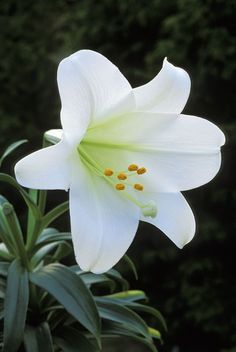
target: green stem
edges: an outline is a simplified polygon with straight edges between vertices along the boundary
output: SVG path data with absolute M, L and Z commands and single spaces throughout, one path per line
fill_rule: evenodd
M 30 236 L 27 237 L 27 242 L 26 247 L 28 251 L 31 251 L 35 244 L 39 236 L 42 231 L 42 217 L 40 220 L 36 219 L 34 226 L 33 232 L 32 232 Z
M 42 225 L 42 221 L 45 210 L 47 197 L 47 191 L 43 190 L 30 190 L 30 196 L 31 194 L 33 199 L 36 204 L 37 204 L 40 216 L 39 217 L 35 217 L 33 213 L 29 209 L 28 217 L 27 238 L 27 249 L 30 250 L 33 248 L 40 234 L 44 227 Z M 44 134 L 44 136 L 42 146 L 44 148 L 49 146 L 50 144 L 46 139 Z
M 44 215 L 46 205 L 47 197 L 47 191 L 43 190 L 41 190 L 39 191 L 38 204 L 39 210 L 40 210 L 42 215 Z
M 34 214 L 30 208 L 28 208 L 28 213 L 27 230 L 27 242 L 28 240 L 28 239 L 31 235 L 34 228 L 36 219 L 34 215 Z M 34 189 L 29 189 L 29 195 L 34 202 L 36 204 L 37 204 L 38 198 L 38 191 Z

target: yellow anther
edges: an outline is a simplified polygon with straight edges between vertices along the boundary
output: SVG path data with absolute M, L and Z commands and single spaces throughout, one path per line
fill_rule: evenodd
M 137 170 L 137 174 L 141 175 L 142 174 L 146 173 L 147 169 L 146 171 L 146 168 L 142 167 Z
M 112 176 L 114 172 L 112 171 L 114 170 L 108 168 L 104 170 L 104 175 L 107 176 Z
M 120 180 L 126 180 L 127 178 L 126 174 L 122 173 L 121 173 L 117 175 L 117 178 Z
M 139 184 L 134 184 L 133 188 L 134 186 L 134 190 L 135 189 L 139 191 L 143 191 L 144 188 L 143 185 Z
M 116 190 L 124 190 L 125 189 L 125 185 L 123 184 L 116 184 L 115 186 Z
M 131 164 L 128 166 L 128 170 L 131 171 L 137 171 L 138 170 L 138 166 L 135 164 Z

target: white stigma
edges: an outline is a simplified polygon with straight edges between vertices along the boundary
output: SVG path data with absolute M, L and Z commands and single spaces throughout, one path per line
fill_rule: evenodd
M 151 200 L 152 201 L 150 201 L 145 205 L 141 208 L 142 212 L 142 214 L 146 217 L 150 217 L 155 218 L 157 214 L 157 208 L 155 202 Z

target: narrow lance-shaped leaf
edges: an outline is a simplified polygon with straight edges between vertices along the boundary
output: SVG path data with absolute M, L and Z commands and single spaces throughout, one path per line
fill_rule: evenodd
M 122 324 L 122 326 L 130 331 L 141 335 L 150 340 L 150 335 L 148 331 L 148 327 L 142 318 L 134 312 L 126 307 L 115 303 L 115 301 L 110 301 L 109 299 L 97 297 L 96 301 L 101 317 L 108 320 Z
M 0 275 L 6 277 L 8 273 L 9 265 L 11 265 L 7 262 L 0 262 Z
M 12 186 L 19 191 L 29 208 L 31 209 L 36 218 L 40 218 L 40 212 L 37 206 L 33 200 L 27 192 L 18 184 L 14 178 L 9 175 L 2 173 L 0 173 L 0 181 L 4 182 Z
M 45 322 L 36 327 L 33 327 L 27 326 L 25 331 L 24 338 L 24 344 L 26 351 L 27 352 L 54 352 L 53 345 L 50 329 L 49 326 L 47 322 Z
M 12 145 L 8 146 L 0 158 L 0 168 L 2 164 L 2 163 L 7 156 L 9 155 L 16 149 L 23 144 L 27 142 L 27 141 L 25 138 L 24 140 L 20 140 L 11 144 Z
M 51 244 L 57 244 L 57 245 L 61 242 L 67 241 L 71 241 L 71 235 L 68 233 L 60 233 L 56 234 L 56 233 L 51 235 L 47 238 L 40 238 L 39 240 L 30 252 L 31 256 L 32 256 L 36 253 L 41 249 Z
M 138 274 L 134 263 L 131 259 L 126 253 L 123 257 L 123 259 L 128 265 L 134 274 L 136 280 L 138 280 Z
M 79 276 L 66 267 L 59 264 L 51 264 L 38 271 L 30 274 L 30 278 L 31 282 L 45 290 L 55 297 L 58 302 L 62 304 L 67 311 L 87 329 L 99 340 L 100 336 L 100 320 L 96 305 L 90 292 Z
M 54 208 L 45 215 L 44 216 L 42 220 L 42 228 L 46 228 L 46 227 L 60 216 L 64 214 L 69 208 L 69 202 L 67 201 L 65 202 L 60 204 L 56 207 Z
M 25 268 L 23 268 L 19 259 L 16 259 L 9 267 L 7 283 L 7 287 L 5 296 L 4 311 L 4 343 L 3 352 L 16 352 L 22 342 L 25 324 L 28 304 L 29 296 L 28 273 Z
M 85 336 L 75 329 L 71 328 L 63 328 L 63 330 L 59 337 L 55 338 L 56 345 L 57 345 L 61 348 L 63 352 L 79 352 L 77 351 L 86 352 L 97 352 L 98 350 Z
M 153 352 L 157 352 L 157 350 L 152 340 L 141 337 L 124 327 L 118 324 L 110 321 L 108 325 L 104 327 L 102 335 L 103 338 L 116 338 L 120 336 L 126 337 L 138 342 L 139 343 L 144 344 Z M 150 336 L 151 338 L 151 333 Z
M 137 303 L 136 301 L 147 297 L 141 295 L 145 293 L 141 291 L 130 290 L 130 291 L 113 294 L 104 296 L 107 300 L 111 300 L 110 301 L 127 307 L 135 311 L 136 312 L 142 312 L 147 313 L 153 316 L 157 319 L 157 324 L 159 329 L 164 333 L 167 331 L 167 327 L 164 319 L 162 315 L 158 310 L 154 308 L 149 306 L 149 305 Z
M 128 291 L 129 285 L 129 284 L 127 280 L 122 277 L 120 273 L 116 270 L 114 269 L 110 269 L 109 271 L 105 273 L 106 276 L 111 279 L 115 281 L 120 283 L 122 287 L 122 289 L 126 291 L 127 289 Z
M 138 290 L 127 290 L 129 291 L 120 292 L 104 296 L 115 300 L 121 300 L 125 305 L 126 303 L 127 302 L 133 302 L 142 300 L 146 301 L 147 299 L 147 297 L 144 291 Z

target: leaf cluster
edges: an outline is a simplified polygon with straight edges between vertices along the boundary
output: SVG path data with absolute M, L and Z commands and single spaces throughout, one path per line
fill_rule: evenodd
M 152 351 L 156 351 L 154 340 L 162 343 L 162 335 L 166 330 L 165 322 L 159 311 L 147 305 L 147 297 L 143 291 L 135 290 L 129 290 L 129 284 L 116 269 L 111 269 L 107 273 L 98 275 L 88 272 L 84 272 L 76 265 L 67 265 L 60 263 L 73 252 L 71 234 L 60 232 L 56 229 L 48 226 L 57 218 L 68 210 L 68 202 L 64 203 L 45 213 L 46 201 L 46 191 L 31 190 L 27 192 L 17 184 L 14 178 L 6 174 L 0 173 L 0 181 L 7 183 L 20 193 L 27 206 L 28 212 L 27 230 L 25 234 L 12 204 L 4 197 L 0 195 L 0 326 L 2 330 L 0 337 L 0 343 L 3 352 L 15 352 L 20 351 L 33 352 L 70 352 L 77 351 L 90 352 L 101 351 L 103 341 L 107 339 L 129 338 L 145 345 Z M 155 317 L 156 328 L 149 327 L 144 318 L 147 314 Z M 1 161 L 23 142 L 18 142 L 11 146 L 3 153 Z M 137 276 L 134 265 L 126 255 L 124 259 Z

